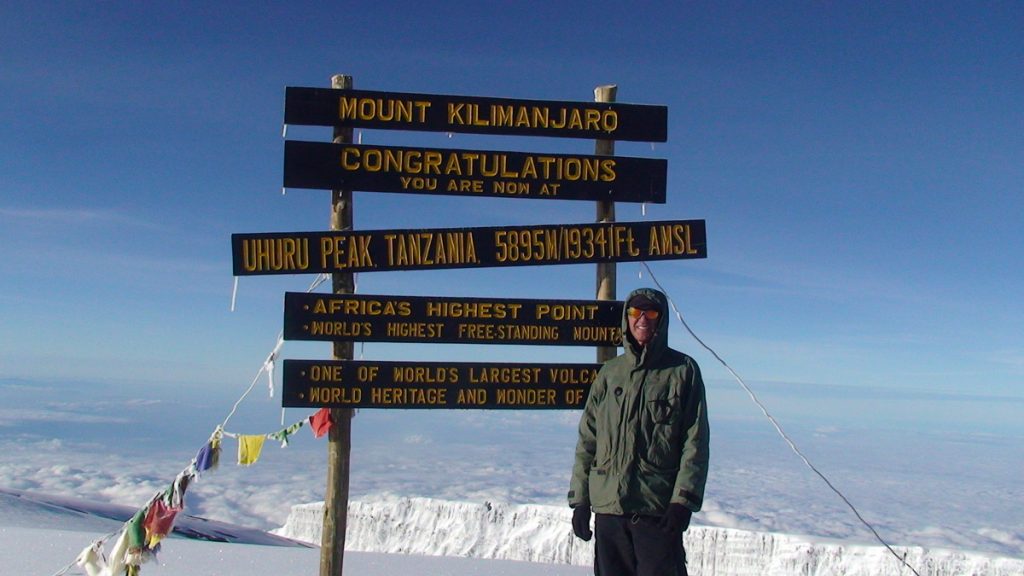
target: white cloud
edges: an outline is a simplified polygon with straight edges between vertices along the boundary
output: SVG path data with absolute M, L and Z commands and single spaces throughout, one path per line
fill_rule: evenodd
M 407 444 L 412 444 L 416 445 L 423 444 L 427 444 L 433 442 L 430 438 L 421 434 L 416 434 L 405 437 L 404 442 Z
M 89 224 L 126 226 L 158 229 L 160 225 L 129 216 L 123 212 L 115 209 L 105 208 L 26 208 L 4 207 L 0 206 L 0 219 L 9 220 L 19 224 L 48 225 L 68 226 Z
M 975 532 L 984 537 L 1009 549 L 1024 550 L 1024 531 L 1012 531 L 1003 529 L 987 528 L 979 528 Z
M 80 423 L 128 423 L 132 421 L 128 418 L 110 415 L 102 415 L 72 410 L 56 409 L 14 409 L 0 408 L 0 426 L 16 426 L 28 423 L 50 423 L 56 421 L 67 423 L 73 422 Z
M 1024 374 L 1024 350 L 1018 349 L 993 350 L 990 356 L 991 362 L 1006 368 L 1016 375 Z

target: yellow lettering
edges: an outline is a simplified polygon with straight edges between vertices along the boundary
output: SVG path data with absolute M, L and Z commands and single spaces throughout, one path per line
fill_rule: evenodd
M 536 311 L 536 320 L 547 318 L 558 321 L 573 320 L 593 320 L 598 309 L 598 305 L 594 304 L 538 304 Z
M 597 373 L 597 369 L 589 368 L 548 368 L 548 379 L 552 384 L 567 385 L 576 385 L 580 384 L 584 385 L 592 383 L 596 379 Z
M 372 335 L 372 328 L 370 323 L 366 322 L 355 322 L 351 323 L 338 321 L 313 321 L 304 327 L 312 336 L 363 337 Z
M 344 120 L 355 120 L 389 122 L 416 122 L 423 123 L 426 119 L 427 109 L 431 106 L 431 102 L 388 98 L 378 98 L 347 96 L 339 96 L 338 118 Z
M 506 389 L 500 388 L 496 390 L 497 394 L 497 404 L 502 405 L 527 406 L 533 406 L 554 405 L 556 396 L 555 390 L 551 389 L 518 388 L 514 389 Z
M 488 396 L 486 388 L 478 388 L 474 389 L 460 389 L 458 393 L 457 404 L 468 405 L 486 405 Z
M 586 342 L 606 344 L 611 343 L 618 344 L 621 340 L 621 329 L 614 327 L 588 326 L 574 326 L 572 333 L 573 340 L 579 342 Z
M 599 179 L 604 182 L 610 182 L 615 181 L 616 177 L 615 167 L 617 163 L 613 160 L 602 160 L 600 164 L 600 174 Z
M 462 125 L 466 123 L 462 115 L 463 109 L 465 105 L 464 103 L 449 102 L 447 109 L 447 124 L 457 124 Z
M 571 129 L 583 129 L 583 124 L 581 115 L 579 110 L 574 109 L 570 111 L 569 122 L 568 120 L 567 127 Z
M 309 268 L 308 240 L 304 238 L 258 238 L 245 240 L 242 244 L 242 263 L 245 270 L 250 272 L 261 271 L 280 271 L 284 270 L 293 271 L 305 270 Z
M 371 403 L 378 405 L 443 405 L 447 403 L 446 394 L 447 390 L 443 388 L 426 388 L 372 387 L 371 392 Z
M 310 380 L 314 382 L 326 382 L 324 381 L 338 382 L 342 381 L 343 369 L 342 365 L 319 365 L 315 364 L 310 366 L 308 375 Z
M 469 370 L 469 382 L 475 384 L 487 383 L 496 384 L 534 384 L 538 383 L 542 368 L 499 366 L 491 366 L 489 367 L 471 367 Z

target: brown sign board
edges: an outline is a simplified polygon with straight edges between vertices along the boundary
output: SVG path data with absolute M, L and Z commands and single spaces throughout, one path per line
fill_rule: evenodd
M 614 103 L 556 101 L 318 88 L 287 87 L 285 97 L 285 124 L 298 125 L 333 126 L 421 131 L 495 134 L 660 142 L 667 142 L 667 106 Z
M 334 360 L 283 360 L 283 407 L 389 408 L 394 409 L 567 409 L 582 408 L 600 364 L 532 363 L 407 362 Z
M 283 335 L 285 340 L 488 344 L 618 346 L 621 341 L 622 301 L 509 299 L 303 293 L 289 292 L 285 294 Z
M 287 274 L 443 269 L 577 264 L 586 263 L 694 259 L 707 257 L 705 220 L 673 220 L 640 222 L 539 225 L 535 226 L 274 233 L 231 234 L 234 276 Z
M 283 186 L 289 188 L 335 189 L 488 197 L 587 200 L 665 203 L 667 160 L 629 157 L 522 153 L 514 152 L 402 147 L 298 141 L 285 141 Z

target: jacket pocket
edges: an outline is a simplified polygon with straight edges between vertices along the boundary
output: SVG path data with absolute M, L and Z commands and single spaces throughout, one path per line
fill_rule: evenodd
M 644 407 L 645 412 L 641 428 L 646 449 L 644 456 L 649 464 L 659 468 L 670 468 L 678 465 L 678 461 L 680 457 L 679 446 L 682 417 L 678 397 L 665 396 L 647 401 Z
M 641 496 L 647 507 L 652 510 L 661 510 L 668 505 L 674 488 L 678 467 L 670 468 L 657 466 L 641 458 L 638 465 L 640 473 L 638 477 Z
M 607 468 L 600 467 L 595 467 L 590 470 L 589 477 L 589 489 L 591 506 L 600 507 L 608 505 L 614 502 L 618 499 L 617 488 L 617 477 L 609 474 Z
M 651 421 L 657 424 L 670 424 L 673 417 L 676 403 L 672 401 L 674 399 L 666 397 L 647 401 L 647 412 Z

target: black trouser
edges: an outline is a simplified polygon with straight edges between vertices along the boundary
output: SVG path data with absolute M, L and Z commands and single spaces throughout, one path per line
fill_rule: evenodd
M 626 516 L 595 514 L 595 576 L 687 576 L 681 529 L 669 534 L 658 527 L 659 518 L 651 516 Z

